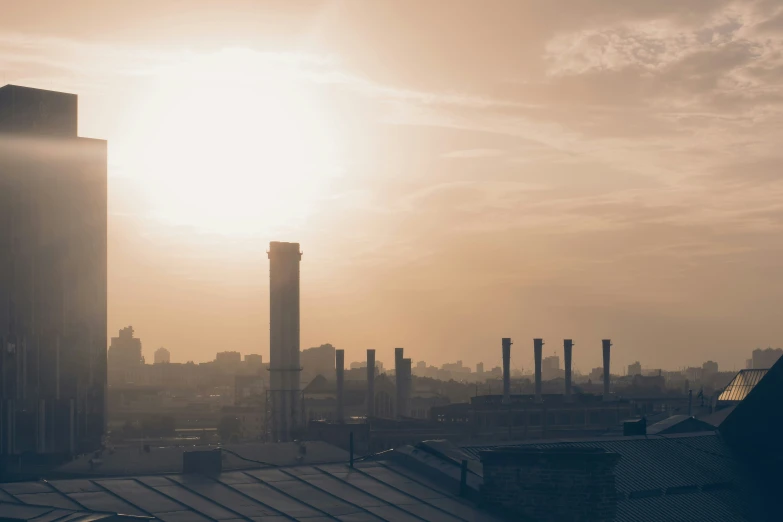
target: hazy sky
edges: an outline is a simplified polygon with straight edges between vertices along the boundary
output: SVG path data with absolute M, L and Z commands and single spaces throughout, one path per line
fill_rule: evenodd
M 532 337 L 545 338 L 545 354 L 560 353 L 564 336 L 575 339 L 575 365 L 584 372 L 600 364 L 600 338 L 614 339 L 613 370 L 639 359 L 645 367 L 696 365 L 711 357 L 725 369 L 739 368 L 755 346 L 783 345 L 783 170 L 783 5 L 779 0 L 730 2 L 716 0 L 466 1 L 351 1 L 315 2 L 244 0 L 26 1 L 0 0 L 0 82 L 74 92 L 80 95 L 80 135 L 109 140 L 109 332 L 132 323 L 149 358 L 159 345 L 170 349 L 174 361 L 209 360 L 221 349 L 268 355 L 268 262 L 265 251 L 270 239 L 302 243 L 302 348 L 327 342 L 347 350 L 347 361 L 362 360 L 365 348 L 377 348 L 379 360 L 392 363 L 394 346 L 403 346 L 414 361 L 500 364 L 500 337 L 513 337 L 512 367 L 532 366 Z

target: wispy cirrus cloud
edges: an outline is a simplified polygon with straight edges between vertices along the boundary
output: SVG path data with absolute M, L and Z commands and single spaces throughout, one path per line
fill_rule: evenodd
M 503 156 L 503 151 L 499 149 L 482 149 L 479 148 L 475 149 L 469 149 L 457 150 L 442 154 L 442 157 L 448 159 L 466 159 L 489 158 Z

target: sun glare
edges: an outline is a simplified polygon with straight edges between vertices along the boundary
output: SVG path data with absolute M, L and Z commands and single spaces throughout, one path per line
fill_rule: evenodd
M 333 127 L 309 84 L 297 74 L 297 65 L 289 60 L 265 57 L 251 51 L 235 50 L 190 59 L 156 74 L 154 86 L 135 116 L 134 157 L 134 175 L 141 176 L 156 215 L 170 224 L 192 226 L 199 230 L 229 235 L 265 235 L 295 225 L 308 217 L 331 178 L 339 172 L 339 162 Z

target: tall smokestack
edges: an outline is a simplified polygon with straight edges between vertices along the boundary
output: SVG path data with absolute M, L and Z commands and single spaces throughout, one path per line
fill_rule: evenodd
M 300 263 L 301 255 L 299 243 L 271 242 L 268 253 L 270 264 L 270 389 L 272 401 L 272 441 L 291 441 L 300 427 L 300 371 Z
M 336 369 L 337 400 L 336 419 L 338 423 L 344 422 L 344 349 L 335 349 L 336 361 L 335 365 Z
M 396 397 L 396 404 L 395 409 L 396 413 L 396 417 L 401 417 L 403 414 L 403 402 L 404 398 L 403 389 L 404 384 L 403 379 L 403 364 L 404 348 L 395 348 L 395 375 Z
M 564 339 L 564 354 L 565 376 L 565 399 L 570 401 L 572 390 L 572 355 L 573 341 L 570 339 Z
M 503 403 L 507 405 L 510 401 L 510 352 L 512 343 L 510 338 L 502 338 L 502 349 L 503 371 Z
M 367 420 L 374 416 L 374 406 L 375 384 L 375 349 L 368 349 L 367 352 Z
M 411 416 L 410 406 L 412 383 L 412 362 L 410 358 L 404 358 L 402 361 L 402 372 L 403 376 L 402 381 L 402 402 L 401 415 L 407 417 Z
M 542 359 L 543 339 L 534 339 L 534 350 L 535 372 L 535 400 L 539 402 L 542 401 Z
M 604 400 L 609 400 L 610 390 L 610 362 L 611 340 L 607 339 L 602 340 L 603 350 L 603 366 L 604 388 L 603 394 Z

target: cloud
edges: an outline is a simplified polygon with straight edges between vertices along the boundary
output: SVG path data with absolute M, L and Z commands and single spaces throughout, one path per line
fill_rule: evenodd
M 461 150 L 456 150 L 443 154 L 442 157 L 448 159 L 466 159 L 489 158 L 501 156 L 504 151 L 497 149 L 465 149 Z

